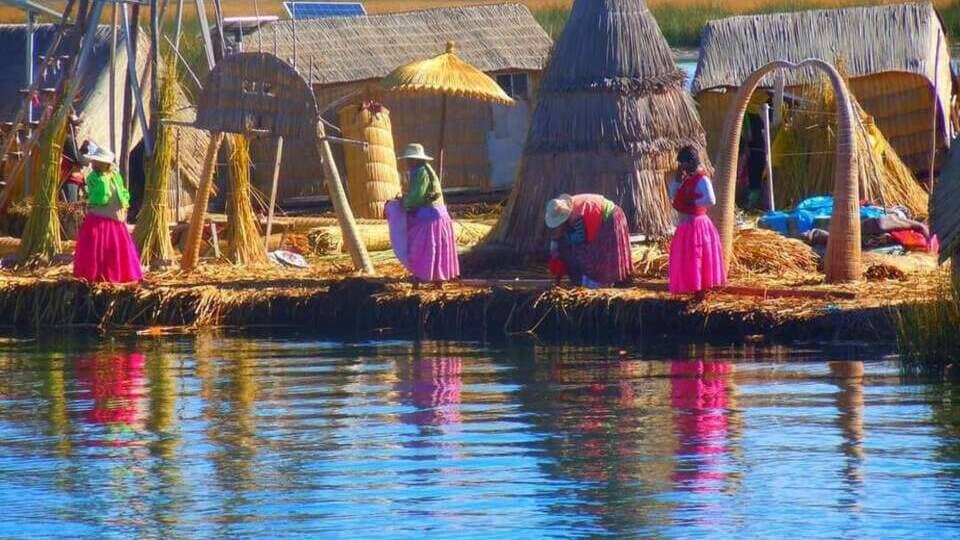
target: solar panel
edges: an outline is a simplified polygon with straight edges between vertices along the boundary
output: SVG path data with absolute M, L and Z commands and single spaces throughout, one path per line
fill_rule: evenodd
M 359 2 L 282 2 L 290 17 L 297 20 L 340 17 L 350 17 L 365 16 L 366 14 L 363 4 Z

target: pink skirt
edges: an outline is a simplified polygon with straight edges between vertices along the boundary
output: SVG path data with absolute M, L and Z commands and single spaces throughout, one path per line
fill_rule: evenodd
M 701 215 L 683 223 L 678 226 L 670 247 L 669 268 L 669 289 L 672 294 L 690 294 L 725 285 L 727 278 L 723 258 L 723 251 L 718 232 L 708 216 Z
M 74 260 L 74 276 L 93 282 L 127 283 L 140 281 L 143 277 L 138 251 L 124 222 L 87 213 L 78 234 Z
M 445 206 L 433 206 L 423 207 L 407 212 L 399 201 L 389 201 L 385 208 L 392 246 L 397 257 L 408 271 L 420 281 L 431 282 L 447 281 L 459 277 L 460 271 L 456 240 L 451 219 Z
M 633 272 L 632 254 L 630 246 L 629 231 L 625 215 L 618 206 L 609 219 L 603 222 L 596 239 L 592 242 L 561 246 L 560 255 L 571 272 L 571 278 L 576 281 L 580 277 L 585 276 L 602 287 L 609 287 L 625 281 L 630 278 Z

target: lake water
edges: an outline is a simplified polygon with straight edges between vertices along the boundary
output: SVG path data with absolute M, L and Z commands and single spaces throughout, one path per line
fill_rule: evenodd
M 343 345 L 294 336 L 253 338 L 201 335 L 148 341 L 0 343 L 0 537 L 174 538 L 269 537 L 575 537 L 607 535 L 685 537 L 951 537 L 960 530 L 960 388 L 903 379 L 896 363 L 875 352 L 857 353 L 865 362 L 826 363 L 840 353 L 817 350 L 702 349 L 671 355 L 602 349 L 524 347 L 489 349 L 470 345 L 390 343 Z

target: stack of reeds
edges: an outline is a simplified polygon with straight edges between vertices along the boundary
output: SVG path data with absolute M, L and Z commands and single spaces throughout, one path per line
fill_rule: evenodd
M 789 112 L 787 122 L 774 139 L 772 151 L 776 169 L 775 178 L 777 207 L 791 207 L 808 196 L 833 194 L 833 174 L 837 140 L 835 135 L 837 127 L 836 104 L 831 84 L 825 78 L 818 83 L 804 86 L 800 93 L 800 104 Z M 928 196 L 874 123 L 873 118 L 866 113 L 853 96 L 851 96 L 858 121 L 854 133 L 861 198 L 884 206 L 900 205 L 906 207 L 919 219 L 928 216 Z M 837 60 L 838 69 L 843 73 L 843 61 Z
M 171 118 L 175 113 L 177 98 L 177 77 L 175 61 L 168 61 L 161 80 L 157 103 L 158 109 L 155 113 L 159 116 L 156 123 L 153 153 L 146 165 L 146 177 L 143 203 L 137 217 L 133 238 L 139 250 L 142 264 L 147 265 L 171 261 L 175 255 L 169 232 L 169 180 L 172 169 L 175 139 L 172 127 L 163 123 L 163 120 Z
M 56 112 L 51 120 L 45 127 L 37 148 L 38 158 L 38 165 L 34 172 L 35 186 L 31 212 L 25 226 L 19 251 L 19 255 L 22 261 L 39 258 L 48 260 L 59 253 L 61 249 L 60 221 L 57 211 L 57 200 L 60 188 L 60 165 L 67 124 L 67 116 L 63 110 Z
M 747 229 L 739 232 L 734 242 L 734 258 L 730 268 L 735 272 L 746 272 L 782 275 L 788 273 L 814 273 L 818 269 L 819 257 L 810 246 L 798 240 L 784 237 L 775 232 L 763 229 Z
M 396 159 L 389 110 L 376 102 L 364 101 L 358 106 L 354 104 L 349 105 L 340 111 L 341 126 L 345 137 L 368 142 L 369 146 L 365 149 L 350 145 L 344 148 L 346 161 L 349 203 L 356 217 L 379 219 L 384 218 L 384 204 L 400 193 L 400 180 Z
M 251 167 L 250 143 L 245 135 L 236 134 L 228 137 L 230 159 L 229 164 L 229 189 L 226 206 L 227 220 L 226 234 L 227 246 L 226 256 L 235 263 L 243 265 L 262 264 L 268 262 L 263 239 L 259 230 L 257 218 L 253 210 L 250 165 Z

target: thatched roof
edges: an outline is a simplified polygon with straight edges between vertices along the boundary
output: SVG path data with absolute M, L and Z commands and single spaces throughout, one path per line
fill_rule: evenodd
M 692 84 L 692 93 L 722 87 L 738 87 L 755 70 L 774 60 L 800 61 L 809 58 L 818 58 L 832 63 L 838 54 L 842 55 L 848 75 L 852 78 L 885 72 L 905 72 L 922 76 L 932 83 L 938 79 L 941 104 L 948 110 L 952 86 L 949 50 L 944 36 L 941 43 L 939 65 L 936 47 L 938 33 L 943 34 L 943 26 L 933 6 L 927 2 L 906 4 L 805 11 L 792 13 L 740 16 L 709 22 L 703 32 L 700 58 Z M 803 84 L 819 80 L 819 74 L 811 69 L 787 73 L 787 86 Z M 765 83 L 772 86 L 772 78 Z
M 944 261 L 960 250 L 960 139 L 954 141 L 945 165 L 942 167 L 940 177 L 936 184 L 931 198 L 930 213 L 931 232 L 937 235 L 941 246 L 940 257 Z
M 541 70 L 552 46 L 550 38 L 525 6 L 513 4 L 447 8 L 354 17 L 302 20 L 296 22 L 297 62 L 300 72 L 306 77 L 310 76 L 312 60 L 312 84 L 332 84 L 381 78 L 399 66 L 413 61 L 432 57 L 444 52 L 447 41 L 455 41 L 460 58 L 485 72 L 508 70 Z M 294 53 L 294 21 L 286 20 L 265 26 L 259 30 L 265 52 L 273 52 L 292 64 Z M 258 45 L 258 36 L 255 32 L 244 38 L 245 50 L 254 50 Z
M 542 221 L 546 201 L 562 193 L 600 193 L 622 206 L 632 231 L 657 236 L 669 234 L 673 213 L 666 195 L 665 178 L 675 167 L 676 151 L 685 144 L 705 149 L 705 137 L 692 99 L 682 90 L 683 75 L 674 62 L 668 46 L 652 14 L 642 0 L 577 0 L 545 72 L 524 152 L 523 161 L 508 207 L 494 234 L 494 241 L 525 251 L 543 249 L 546 232 Z

